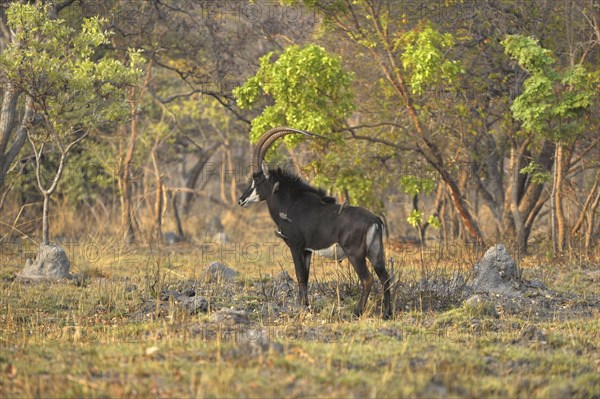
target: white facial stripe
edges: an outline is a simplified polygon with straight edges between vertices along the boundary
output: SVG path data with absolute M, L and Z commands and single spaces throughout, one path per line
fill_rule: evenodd
M 252 188 L 253 188 L 253 190 L 250 195 L 246 198 L 246 204 L 251 203 L 259 202 L 260 200 L 260 198 L 257 192 L 256 188 L 253 187 L 254 186 L 254 182 Z

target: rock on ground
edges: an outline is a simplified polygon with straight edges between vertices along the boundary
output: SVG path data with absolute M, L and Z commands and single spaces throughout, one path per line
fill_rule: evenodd
M 465 305 L 472 307 L 476 307 L 482 305 L 480 304 L 484 303 L 484 300 L 480 294 L 475 294 L 471 296 L 466 300 L 465 301 Z
M 59 244 L 41 244 L 34 259 L 27 259 L 26 264 L 23 270 L 19 275 L 20 278 L 31 279 L 38 279 L 42 278 L 49 279 L 57 279 L 70 278 L 71 276 L 69 272 L 70 263 L 64 250 Z
M 160 301 L 168 301 L 172 300 L 181 308 L 186 310 L 191 316 L 208 310 L 208 301 L 204 298 L 196 295 L 195 291 L 191 290 L 185 290 L 183 293 L 176 290 L 163 290 L 160 294 Z
M 515 262 L 511 257 L 507 250 L 501 243 L 490 248 L 485 254 L 482 259 L 475 264 L 473 274 L 474 278 L 471 287 L 474 292 L 490 293 L 499 294 L 507 296 L 513 296 L 518 294 L 521 280 L 517 266 Z
M 248 311 L 240 310 L 223 308 L 213 313 L 212 317 L 212 321 L 222 324 L 231 325 L 242 325 L 250 323 Z
M 191 316 L 202 312 L 206 312 L 208 309 L 208 302 L 205 298 L 199 297 L 186 297 L 182 300 L 181 304 L 188 312 Z
M 205 272 L 211 280 L 215 279 L 222 279 L 226 281 L 231 281 L 236 278 L 240 273 L 222 263 L 218 262 L 212 262 L 207 268 Z

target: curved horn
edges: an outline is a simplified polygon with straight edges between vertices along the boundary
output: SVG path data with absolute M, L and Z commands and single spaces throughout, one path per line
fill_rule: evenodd
M 323 137 L 319 135 L 301 130 L 287 127 L 277 127 L 268 131 L 260 138 L 255 147 L 252 163 L 253 171 L 256 172 L 261 169 L 261 164 L 264 159 L 264 157 L 270 146 L 277 140 L 287 135 L 297 133 L 308 136 Z

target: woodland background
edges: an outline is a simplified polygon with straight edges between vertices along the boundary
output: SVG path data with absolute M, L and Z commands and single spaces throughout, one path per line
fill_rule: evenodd
M 513 241 L 523 251 L 531 241 L 555 255 L 570 249 L 589 250 L 598 236 L 599 171 L 598 66 L 600 35 L 598 4 L 592 0 L 572 1 L 431 2 L 325 1 L 242 2 L 238 1 L 80 1 L 33 2 L 49 20 L 64 20 L 43 30 L 30 27 L 48 22 L 24 15 L 8 22 L 9 2 L 3 3 L 0 48 L 4 53 L 1 73 L 3 98 L 0 125 L 0 230 L 3 241 L 27 238 L 40 240 L 44 197 L 36 178 L 36 153 L 39 162 L 42 188 L 49 189 L 60 164 L 61 147 L 78 140 L 67 155 L 56 193 L 48 198 L 50 237 L 68 239 L 119 237 L 128 242 L 147 243 L 171 230 L 180 239 L 201 241 L 222 231 L 235 239 L 238 220 L 249 220 L 235 203 L 249 176 L 250 134 L 255 139 L 272 126 L 287 125 L 334 137 L 334 143 L 287 141 L 286 151 L 271 155 L 271 163 L 295 168 L 302 176 L 354 204 L 365 206 L 386 217 L 391 237 L 400 240 L 425 238 L 477 242 Z M 79 76 L 65 64 L 85 62 L 120 61 L 129 71 L 98 72 L 101 76 Z M 79 53 L 77 36 L 85 18 L 101 16 L 97 29 L 105 38 L 89 44 L 89 54 Z M 99 93 L 102 81 L 114 84 L 113 93 Z M 92 83 L 83 92 L 78 85 L 85 80 Z M 39 43 L 29 54 L 26 43 Z M 62 46 L 47 45 L 58 38 Z

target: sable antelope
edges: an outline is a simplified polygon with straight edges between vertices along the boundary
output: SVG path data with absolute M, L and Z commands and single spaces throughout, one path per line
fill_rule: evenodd
M 384 224 L 382 220 L 364 208 L 338 204 L 321 189 L 312 187 L 297 176 L 281 169 L 269 169 L 264 161 L 264 157 L 270 146 L 277 140 L 289 134 L 317 135 L 304 131 L 286 127 L 280 127 L 270 130 L 262 136 L 255 148 L 252 160 L 253 175 L 250 185 L 239 199 L 238 204 L 245 207 L 251 203 L 266 201 L 269 212 L 277 227 L 276 235 L 284 240 L 291 252 L 294 263 L 299 289 L 298 301 L 300 306 L 308 306 L 308 284 L 311 256 L 315 252 L 322 256 L 340 260 L 347 257 L 358 275 L 362 286 L 361 298 L 355 310 L 356 316 L 363 313 L 373 282 L 373 277 L 367 266 L 366 259 L 368 258 L 383 286 L 384 299 L 383 306 L 383 315 L 386 319 L 392 316 L 390 300 L 390 278 L 385 266 L 383 239 Z

